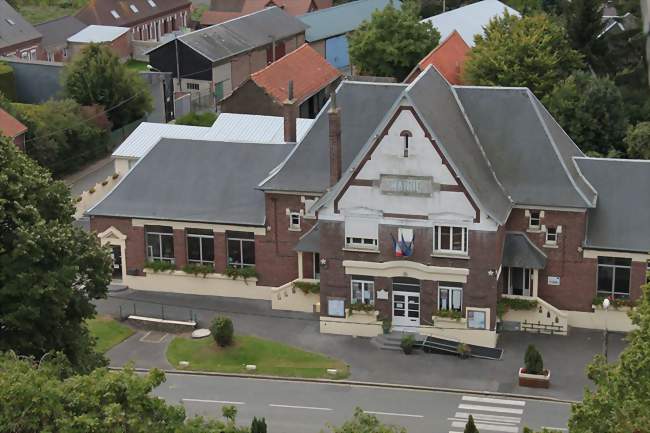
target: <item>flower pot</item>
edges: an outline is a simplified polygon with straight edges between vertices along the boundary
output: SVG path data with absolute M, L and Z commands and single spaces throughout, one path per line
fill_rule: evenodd
M 544 370 L 544 374 L 539 375 L 526 373 L 525 368 L 520 368 L 518 374 L 519 385 L 521 386 L 537 388 L 549 388 L 551 375 L 549 370 Z

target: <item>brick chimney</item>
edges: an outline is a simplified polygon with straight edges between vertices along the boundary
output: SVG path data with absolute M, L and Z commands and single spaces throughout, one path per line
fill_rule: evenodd
M 297 114 L 295 108 L 295 103 L 293 89 L 293 81 L 288 81 L 288 95 L 287 99 L 283 104 L 284 130 L 284 142 L 295 143 L 297 140 L 296 124 L 297 118 Z
M 330 186 L 333 186 L 340 180 L 342 172 L 342 160 L 341 137 L 341 122 L 340 109 L 337 105 L 336 100 L 336 92 L 334 88 L 330 93 L 330 107 L 328 111 L 329 127 L 329 143 L 330 165 Z

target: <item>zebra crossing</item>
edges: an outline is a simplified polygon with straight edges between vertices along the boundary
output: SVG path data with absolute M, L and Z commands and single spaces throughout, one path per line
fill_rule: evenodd
M 524 400 L 515 400 L 496 398 L 465 395 L 464 394 L 453 417 L 447 418 L 451 423 L 451 429 L 448 433 L 461 433 L 464 429 L 470 415 L 472 415 L 477 428 L 482 433 L 490 433 L 494 432 L 503 433 L 519 433 L 520 431 L 522 418 L 526 403 Z

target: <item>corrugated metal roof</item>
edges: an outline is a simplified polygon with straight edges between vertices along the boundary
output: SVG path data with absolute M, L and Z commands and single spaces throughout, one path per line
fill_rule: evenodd
M 454 30 L 458 31 L 465 41 L 470 47 L 474 47 L 474 35 L 483 35 L 485 27 L 491 19 L 497 16 L 503 16 L 506 10 L 510 15 L 521 16 L 519 12 L 503 3 L 497 0 L 484 0 L 479 2 L 468 5 L 427 18 L 423 21 L 431 22 L 441 35 L 441 40 L 445 40 Z
M 146 154 L 149 150 L 163 138 L 172 138 L 194 140 L 201 140 L 211 128 L 193 126 L 142 122 L 112 154 L 113 157 L 128 158 L 140 158 Z
M 339 35 L 345 34 L 354 30 L 365 20 L 370 19 L 372 13 L 376 10 L 385 8 L 389 4 L 391 0 L 358 0 L 299 16 L 298 18 L 309 27 L 306 32 L 305 38 L 309 42 L 317 41 Z M 400 1 L 394 1 L 394 7 L 398 8 L 402 7 Z
M 205 135 L 204 140 L 214 140 L 234 142 L 267 143 L 271 144 L 284 143 L 284 121 L 283 117 L 227 113 L 221 113 L 213 125 Z M 314 119 L 305 119 L 299 118 L 297 121 L 297 141 L 300 142 L 314 121 Z
M 92 43 L 111 42 L 129 31 L 130 29 L 126 27 L 107 26 L 97 25 L 90 25 L 68 38 L 68 42 L 79 43 Z

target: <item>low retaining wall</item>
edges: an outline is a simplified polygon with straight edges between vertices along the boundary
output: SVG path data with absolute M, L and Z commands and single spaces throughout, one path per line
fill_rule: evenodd
M 502 321 L 507 322 L 518 322 L 520 330 L 536 333 L 567 335 L 569 325 L 567 313 L 553 306 L 539 297 L 533 298 L 503 295 L 505 297 L 517 299 L 518 298 L 537 301 L 537 306 L 530 310 L 519 310 L 509 309 L 503 316 Z
M 122 283 L 132 289 L 139 290 L 189 294 L 244 298 L 248 299 L 271 300 L 271 288 L 267 286 L 258 286 L 256 278 L 249 278 L 246 283 L 242 278 L 236 280 L 221 274 L 208 274 L 205 278 L 201 275 L 196 276 L 180 271 L 154 273 L 148 270 L 146 276 L 133 276 L 127 275 Z
M 377 320 L 377 312 L 373 313 L 355 313 L 350 316 L 347 312 L 345 318 L 341 317 L 332 317 L 322 316 L 320 319 L 320 332 L 330 334 L 355 336 L 358 337 L 375 337 L 383 333 L 382 326 L 382 322 Z
M 81 193 L 78 200 L 75 204 L 75 219 L 81 218 L 85 212 L 101 200 L 116 186 L 120 179 L 120 176 L 116 177 L 110 176 L 103 181 L 96 184 L 90 189 Z
M 272 289 L 271 302 L 272 300 L 272 309 L 313 313 L 318 312 L 316 307 L 319 303 L 320 299 L 320 295 L 317 293 L 305 293 L 299 288 L 294 287 L 293 281 L 282 286 Z M 316 280 L 311 280 L 303 279 L 298 281 L 308 282 L 313 283 L 318 281 Z
M 635 328 L 627 314 L 629 307 L 622 307 L 618 309 L 612 308 L 606 311 L 598 307 L 592 312 L 564 311 L 568 316 L 568 323 L 570 327 L 604 330 L 606 326 L 608 330 L 618 332 L 629 332 Z
M 466 319 L 461 319 L 457 320 L 433 316 L 434 326 L 420 326 L 419 331 L 420 334 L 443 339 L 492 348 L 496 347 L 498 336 L 495 331 L 476 329 L 468 329 L 466 326 Z
M 186 322 L 182 321 L 165 320 L 156 318 L 130 315 L 126 321 L 134 327 L 150 330 L 173 333 L 179 333 L 190 332 L 196 328 L 196 322 L 190 321 Z

